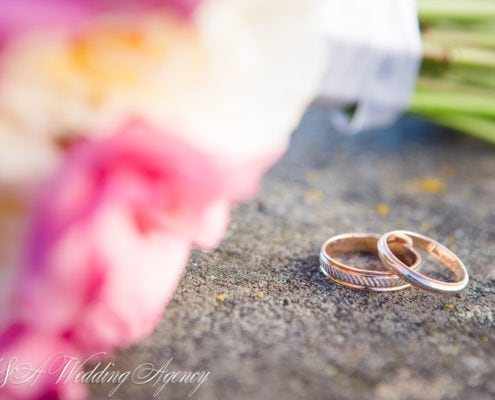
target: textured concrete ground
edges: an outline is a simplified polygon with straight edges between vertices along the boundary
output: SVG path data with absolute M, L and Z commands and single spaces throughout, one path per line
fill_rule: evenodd
M 256 199 L 235 209 L 229 232 L 220 248 L 212 253 L 194 252 L 184 277 L 162 323 L 154 334 L 142 343 L 115 356 L 113 370 L 135 370 L 143 363 L 153 363 L 157 368 L 173 358 L 166 371 L 210 371 L 210 375 L 192 397 L 201 400 L 236 399 L 354 399 L 465 399 L 495 399 L 495 148 L 469 138 L 407 118 L 392 128 L 351 137 L 340 136 L 333 132 L 324 112 L 314 106 L 307 114 L 285 157 L 266 177 L 262 191 Z M 340 287 L 326 280 L 318 270 L 318 253 L 321 242 L 337 233 L 368 231 L 381 233 L 398 227 L 427 234 L 451 247 L 464 260 L 472 279 L 466 291 L 453 297 L 435 296 L 413 289 L 390 293 L 370 293 Z M 150 400 L 162 384 L 125 382 L 114 395 L 114 399 Z M 175 383 L 166 385 L 156 398 L 175 400 L 186 398 L 195 385 Z M 112 385 L 94 384 L 92 399 L 105 399 Z

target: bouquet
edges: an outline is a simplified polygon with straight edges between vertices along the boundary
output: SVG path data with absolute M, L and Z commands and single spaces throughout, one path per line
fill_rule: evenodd
M 60 398 L 74 400 L 87 397 L 84 385 L 64 381 L 64 372 L 74 361 L 128 346 L 150 334 L 162 316 L 185 267 L 191 247 L 216 248 L 226 229 L 231 207 L 255 194 L 262 174 L 280 157 L 287 145 L 290 133 L 318 85 L 325 55 L 313 19 L 313 6 L 304 0 L 24 0 L 3 0 L 0 8 L 0 269 L 2 276 L 0 294 L 0 397 L 6 399 Z

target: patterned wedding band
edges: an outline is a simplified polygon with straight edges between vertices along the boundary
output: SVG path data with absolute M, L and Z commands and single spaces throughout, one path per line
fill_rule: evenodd
M 379 256 L 382 261 L 391 271 L 399 276 L 405 281 L 411 284 L 427 291 L 439 294 L 453 294 L 458 293 L 465 289 L 469 280 L 467 269 L 459 258 L 450 250 L 441 244 L 425 236 L 416 233 L 405 231 L 392 231 L 381 236 L 378 242 L 378 250 Z M 436 258 L 450 269 L 456 277 L 456 282 L 451 282 L 442 281 L 431 278 L 413 270 L 398 257 L 390 246 L 391 243 L 396 243 L 397 239 L 408 240 L 412 241 L 413 246 L 423 250 L 430 254 Z
M 354 254 L 364 253 L 377 255 L 377 243 L 380 235 L 367 233 L 349 233 L 335 236 L 331 238 L 322 245 L 320 253 L 320 268 L 323 274 L 333 281 L 342 285 L 353 288 L 374 291 L 395 291 L 409 287 L 410 285 L 402 280 L 395 274 L 385 270 L 369 269 L 362 269 L 346 265 L 336 259 L 336 257 L 351 256 Z M 421 256 L 410 245 L 413 243 L 400 238 L 390 245 L 401 261 L 414 270 L 418 270 L 421 263 Z

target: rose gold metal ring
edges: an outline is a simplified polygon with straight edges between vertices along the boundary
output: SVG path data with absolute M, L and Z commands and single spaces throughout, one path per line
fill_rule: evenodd
M 377 246 L 379 235 L 370 233 L 350 233 L 332 237 L 322 245 L 320 253 L 320 270 L 331 280 L 345 286 L 358 289 L 374 291 L 394 291 L 406 288 L 410 286 L 410 284 L 400 279 L 396 274 L 391 272 L 373 269 L 362 269 L 346 265 L 336 260 L 335 257 L 363 253 L 377 255 Z M 421 257 L 411 246 L 404 246 L 404 241 L 401 237 L 394 242 L 389 244 L 402 262 L 413 270 L 418 270 L 421 262 Z
M 391 271 L 399 276 L 404 280 L 417 287 L 433 293 L 442 294 L 453 294 L 458 293 L 465 289 L 469 281 L 468 271 L 460 259 L 450 250 L 441 244 L 428 237 L 413 232 L 396 230 L 385 234 L 381 236 L 378 242 L 378 253 L 381 260 Z M 410 245 L 423 250 L 435 257 L 452 271 L 456 277 L 456 282 L 447 282 L 434 279 L 413 270 L 401 260 L 390 246 L 391 243 L 397 243 L 397 240 L 403 240 L 410 243 Z

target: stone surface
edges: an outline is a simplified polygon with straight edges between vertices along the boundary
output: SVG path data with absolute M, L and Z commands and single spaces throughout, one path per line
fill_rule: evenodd
M 185 276 L 159 327 L 153 335 L 140 344 L 113 357 L 113 370 L 133 371 L 142 363 L 164 364 L 173 356 L 167 370 L 211 371 L 193 397 L 199 400 L 238 399 L 353 399 L 495 399 L 495 148 L 467 137 L 406 117 L 390 129 L 364 133 L 357 136 L 339 136 L 333 130 L 323 110 L 314 106 L 307 113 L 284 159 L 269 172 L 259 197 L 235 209 L 228 234 L 218 250 L 210 253 L 194 251 Z M 463 259 L 472 277 L 466 292 L 452 297 L 432 295 L 413 289 L 390 293 L 375 293 L 352 290 L 327 281 L 318 270 L 318 253 L 321 243 L 331 235 L 355 231 L 383 232 L 398 228 L 419 231 L 447 244 Z M 161 385 L 124 382 L 112 399 L 151 399 Z M 194 386 L 176 383 L 166 385 L 157 397 L 170 400 L 185 399 Z M 113 385 L 93 384 L 91 399 L 105 399 Z

